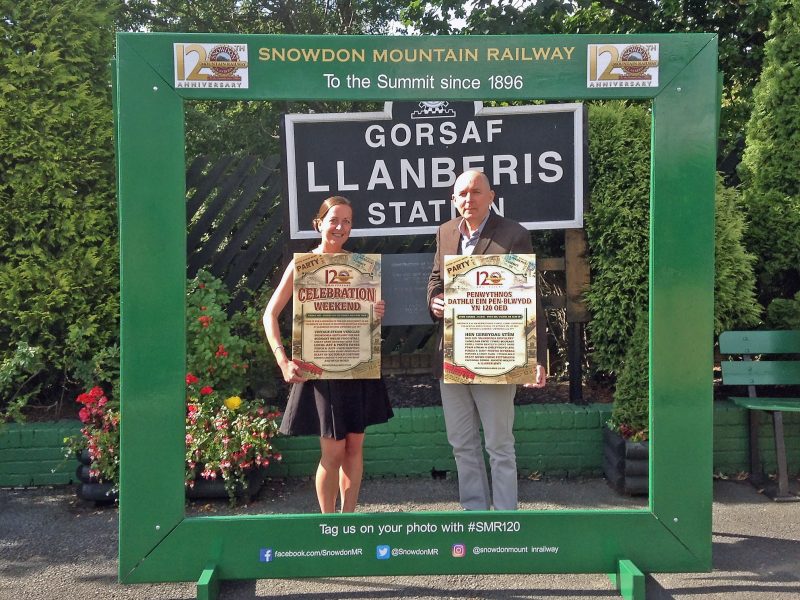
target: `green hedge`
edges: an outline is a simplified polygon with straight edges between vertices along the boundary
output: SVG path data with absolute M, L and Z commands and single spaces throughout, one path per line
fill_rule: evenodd
M 0 354 L 7 358 L 20 340 L 41 348 L 49 385 L 60 386 L 76 360 L 88 358 L 117 337 L 118 292 L 117 239 L 109 61 L 113 53 L 113 1 L 81 0 L 54 3 L 49 0 L 29 0 L 6 4 L 0 26 L 0 148 L 0 289 Z
M 623 367 L 625 354 L 630 344 L 638 315 L 648 307 L 650 163 L 650 138 L 651 116 L 648 105 L 609 102 L 589 107 L 590 206 L 585 218 L 591 273 L 591 283 L 586 297 L 592 314 L 589 330 L 593 350 L 592 359 L 596 369 L 618 373 Z M 724 187 L 720 177 L 717 181 L 715 246 L 716 258 L 715 293 L 715 333 L 734 327 L 752 327 L 758 323 L 760 310 L 754 295 L 753 257 L 744 250 L 742 239 L 745 225 L 736 190 Z
M 769 327 L 792 327 L 791 315 L 800 313 L 800 299 L 793 298 L 800 290 L 800 164 L 800 111 L 797 106 L 800 92 L 800 0 L 777 0 L 774 4 L 761 79 L 754 89 L 754 108 L 746 130 L 746 146 L 740 169 L 744 192 L 744 203 L 750 223 L 746 239 L 749 250 L 758 257 L 757 271 L 759 300 L 767 307 L 775 299 L 782 299 L 782 306 L 770 312 Z M 786 305 L 796 303 L 794 307 Z

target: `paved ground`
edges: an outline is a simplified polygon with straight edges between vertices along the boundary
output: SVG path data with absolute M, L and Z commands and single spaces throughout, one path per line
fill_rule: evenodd
M 195 584 L 170 584 L 123 586 L 116 582 L 117 510 L 113 508 L 97 508 L 74 499 L 71 488 L 43 488 L 27 490 L 0 490 L 0 600 L 122 599 L 139 600 L 181 600 L 196 598 Z M 655 575 L 648 578 L 647 600 L 681 599 L 714 600 L 787 600 L 800 598 L 800 503 L 775 503 L 758 494 L 748 483 L 717 481 L 714 489 L 713 526 L 714 572 L 708 573 Z M 544 575 L 375 577 L 223 582 L 220 600 L 294 599 L 303 600 L 386 600 L 403 597 L 410 600 L 529 599 L 542 598 L 581 599 L 619 597 L 603 575 Z M 363 490 L 361 511 L 457 510 L 455 482 L 448 480 L 398 480 L 368 480 Z M 601 479 L 578 481 L 521 481 L 522 509 L 641 507 L 642 502 L 616 496 Z M 309 481 L 275 482 L 243 513 L 314 511 L 313 487 Z M 189 513 L 218 514 L 228 511 L 224 503 L 191 504 Z M 403 498 L 402 504 L 386 504 L 386 498 Z

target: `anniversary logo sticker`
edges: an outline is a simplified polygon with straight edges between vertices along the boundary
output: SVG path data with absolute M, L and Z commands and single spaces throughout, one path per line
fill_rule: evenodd
M 245 89 L 249 88 L 248 59 L 248 44 L 206 43 L 174 43 L 173 47 L 175 71 L 174 88 L 200 88 L 207 89 L 224 88 Z

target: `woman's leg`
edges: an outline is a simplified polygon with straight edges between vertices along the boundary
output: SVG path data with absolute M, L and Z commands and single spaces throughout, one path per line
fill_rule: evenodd
M 345 440 L 346 444 L 339 477 L 339 487 L 341 495 L 342 509 L 344 513 L 354 512 L 356 507 L 363 474 L 363 449 L 364 433 L 352 433 L 347 435 Z
M 320 437 L 321 458 L 316 472 L 315 485 L 321 513 L 333 513 L 336 509 L 336 500 L 339 489 L 339 474 L 345 460 L 346 448 L 346 440 L 337 440 L 332 438 Z

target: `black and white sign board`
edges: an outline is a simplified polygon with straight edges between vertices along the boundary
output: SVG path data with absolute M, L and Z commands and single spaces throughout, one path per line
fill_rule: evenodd
M 316 238 L 311 223 L 322 200 L 333 195 L 343 195 L 352 202 L 354 210 L 352 237 L 432 234 L 440 224 L 456 216 L 450 197 L 456 177 L 468 168 L 485 171 L 496 194 L 493 210 L 522 224 L 529 230 L 579 228 L 583 225 L 585 138 L 584 106 L 575 103 L 505 107 L 483 107 L 482 102 L 434 102 L 386 102 L 383 112 L 284 115 L 284 160 L 288 195 L 291 239 Z

